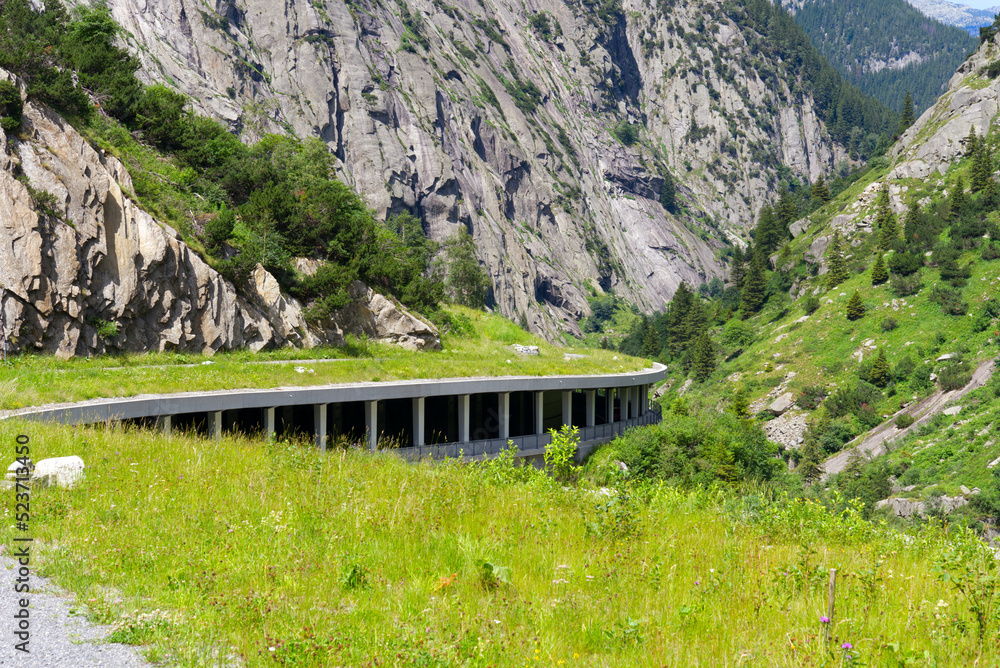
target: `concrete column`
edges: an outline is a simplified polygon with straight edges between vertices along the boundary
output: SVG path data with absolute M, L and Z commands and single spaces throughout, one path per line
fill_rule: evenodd
M 378 400 L 365 401 L 365 415 L 366 431 L 369 449 L 374 452 L 377 448 L 378 438 Z
M 648 411 L 648 402 L 649 404 L 648 396 L 649 384 L 644 384 L 641 388 L 640 407 L 641 411 L 641 415 L 645 416 Z
M 210 411 L 208 415 L 207 429 L 209 438 L 217 441 L 221 440 L 222 428 L 222 411 Z
M 596 423 L 596 390 L 585 390 L 586 404 L 586 427 L 593 427 Z
M 470 438 L 470 394 L 458 395 L 458 420 L 459 442 L 464 443 L 469 442 Z
M 606 409 L 605 411 L 607 423 L 614 423 L 614 388 L 606 388 L 605 393 Z
M 155 429 L 164 436 L 168 438 L 171 436 L 172 428 L 172 415 L 162 415 L 157 417 L 155 423 Z
M 544 391 L 536 391 L 534 395 L 535 417 L 535 434 L 539 435 L 544 433 Z
M 616 388 L 616 394 L 619 402 L 620 414 L 620 420 L 625 421 L 628 417 L 628 395 L 627 388 L 623 387 Z
M 276 411 L 275 407 L 271 407 L 262 409 L 262 420 L 264 435 L 266 439 L 272 439 L 276 437 L 276 424 L 275 415 Z
M 636 392 L 636 388 L 633 386 L 627 388 L 627 393 L 629 408 L 628 414 L 628 418 L 631 419 L 635 417 Z
M 499 438 L 505 440 L 509 438 L 510 412 L 510 393 L 502 392 L 498 394 L 498 402 Z
M 564 390 L 562 393 L 562 424 L 572 426 L 572 391 Z
M 412 399 L 412 411 L 413 423 L 412 427 L 413 433 L 413 444 L 415 447 L 425 445 L 425 397 L 416 397 Z
M 314 420 L 314 426 L 315 442 L 317 449 L 327 451 L 327 404 L 316 404 L 313 406 Z

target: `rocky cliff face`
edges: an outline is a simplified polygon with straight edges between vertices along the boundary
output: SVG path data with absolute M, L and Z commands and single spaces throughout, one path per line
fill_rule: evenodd
M 926 110 L 915 123 L 902 136 L 889 154 L 897 163 L 889 175 L 889 179 L 926 178 L 945 174 L 950 164 L 964 154 L 964 141 L 973 129 L 979 137 L 988 133 L 1000 107 L 1000 79 L 990 79 L 983 70 L 1000 57 L 1000 49 L 995 38 L 980 45 L 978 50 L 963 63 L 949 81 L 947 90 L 932 107 Z
M 353 184 L 380 216 L 408 210 L 422 217 L 430 237 L 442 240 L 464 225 L 473 235 L 494 284 L 493 298 L 505 316 L 526 318 L 532 329 L 554 338 L 560 330 L 576 331 L 576 320 L 589 311 L 586 299 L 590 286 L 613 291 L 647 308 L 661 308 L 681 280 L 696 284 L 724 271 L 715 256 L 723 237 L 736 238 L 752 223 L 756 210 L 775 193 L 779 167 L 811 180 L 846 157 L 829 139 L 810 99 L 768 75 L 776 65 L 754 57 L 759 36 L 731 21 L 718 1 L 661 3 L 534 0 L 527 4 L 502 0 L 320 0 L 310 3 L 221 0 L 212 5 L 185 0 L 109 0 L 114 17 L 126 29 L 148 80 L 169 82 L 191 96 L 198 110 L 227 122 L 249 140 L 269 131 L 321 137 L 338 157 L 343 179 Z M 677 179 L 684 213 L 672 215 L 658 203 L 665 169 Z M 640 142 L 628 147 L 611 134 L 614 127 L 638 129 Z
M 274 278 L 258 266 L 251 288 L 241 295 L 177 237 L 176 233 L 140 209 L 130 198 L 131 182 L 123 165 L 113 157 L 98 152 L 63 119 L 45 108 L 29 102 L 24 108 L 24 121 L 16 136 L 0 132 L 0 342 L 10 351 L 38 349 L 64 357 L 118 351 L 176 350 L 209 353 L 222 349 L 344 343 L 340 327 L 332 321 L 322 329 L 307 326 L 298 303 L 281 295 Z M 352 325 L 344 329 L 413 348 L 440 347 L 436 331 L 368 289 L 351 308 L 361 313 L 374 313 L 364 327 Z M 0 78 L 12 78 L 0 70 Z

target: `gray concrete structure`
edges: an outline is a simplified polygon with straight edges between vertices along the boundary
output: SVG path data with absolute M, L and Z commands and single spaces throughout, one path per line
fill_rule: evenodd
M 174 429 L 194 429 L 213 439 L 221 438 L 223 431 L 257 432 L 267 438 L 296 433 L 312 435 L 317 448 L 327 449 L 330 439 L 342 436 L 376 450 L 384 439 L 390 440 L 402 456 L 491 456 L 506 447 L 509 439 L 515 443 L 525 457 L 543 451 L 549 440 L 546 429 L 568 424 L 581 428 L 581 442 L 595 444 L 609 440 L 628 427 L 659 421 L 659 411 L 648 411 L 648 385 L 665 377 L 666 367 L 656 364 L 650 369 L 622 374 L 562 376 L 436 379 L 344 384 L 296 388 L 230 390 L 94 400 L 70 405 L 29 408 L 9 413 L 6 417 L 71 424 L 93 424 L 119 420 L 140 422 L 168 434 Z

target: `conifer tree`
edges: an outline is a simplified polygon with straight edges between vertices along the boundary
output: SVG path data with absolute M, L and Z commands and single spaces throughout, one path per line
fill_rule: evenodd
M 846 310 L 846 315 L 849 320 L 854 321 L 863 318 L 866 312 L 866 308 L 858 291 L 856 290 L 847 303 Z
M 731 270 L 731 280 L 734 286 L 741 289 L 746 272 L 746 259 L 741 248 L 737 245 L 734 249 L 732 257 Z
M 906 95 L 905 95 L 901 112 L 899 129 L 898 134 L 902 135 L 908 128 L 912 126 L 915 121 L 914 114 L 912 97 L 910 91 L 907 91 Z
M 823 203 L 827 203 L 831 198 L 829 188 L 822 174 L 820 174 L 811 189 L 811 197 L 819 200 Z
M 990 180 L 992 180 L 992 157 L 990 148 L 985 140 L 979 143 L 973 158 L 972 177 L 971 188 L 973 192 L 979 192 L 986 189 Z
M 954 219 L 960 216 L 966 207 L 967 198 L 966 197 L 964 179 L 959 175 L 952 190 L 950 201 L 950 218 Z
M 891 370 L 885 354 L 884 349 L 880 349 L 879 353 L 874 362 L 871 372 L 870 380 L 871 384 L 879 388 L 885 388 L 889 383 L 891 379 Z
M 739 420 L 750 420 L 749 406 L 749 402 L 745 385 L 741 385 L 732 398 L 731 411 Z
M 776 226 L 779 232 L 779 237 L 773 248 L 777 248 L 780 243 L 790 235 L 789 229 L 791 224 L 798 218 L 798 208 L 790 192 L 786 189 L 781 192 L 779 200 L 774 210 L 774 214 L 776 219 Z
M 648 358 L 652 358 L 658 355 L 660 347 L 657 340 L 655 329 L 649 323 L 648 319 L 644 316 L 642 322 L 643 335 L 642 344 L 642 356 Z
M 741 298 L 741 309 L 745 318 L 760 310 L 764 303 L 766 295 L 766 281 L 762 255 L 762 251 L 758 250 L 752 257 L 749 269 L 745 278 Z
M 988 180 L 984 192 L 984 200 L 989 208 L 994 209 L 1000 206 L 1000 187 L 995 179 L 991 177 Z
M 970 127 L 970 133 L 964 141 L 965 147 L 965 157 L 975 157 L 979 144 L 979 140 L 974 127 Z
M 819 466 L 822 460 L 821 445 L 814 439 L 809 439 L 803 446 L 801 451 L 803 456 L 795 470 L 807 483 L 811 483 L 819 479 L 823 473 Z
M 753 233 L 755 250 L 766 253 L 774 250 L 785 236 L 785 232 L 781 229 L 774 210 L 771 206 L 765 205 L 761 210 L 758 219 L 758 223 Z
M 876 259 L 872 269 L 872 285 L 875 286 L 879 285 L 887 281 L 889 277 L 885 266 L 881 252 L 876 254 Z
M 710 338 L 707 332 L 702 332 L 695 344 L 693 363 L 696 379 L 700 381 L 704 380 L 710 376 L 715 369 L 716 365 L 715 351 Z
M 891 210 L 889 193 L 887 184 L 883 184 L 876 201 L 877 208 L 876 215 L 879 232 L 878 247 L 880 251 L 888 251 L 898 235 L 898 227 L 895 215 Z
M 838 230 L 836 231 L 827 254 L 829 270 L 827 276 L 827 286 L 832 289 L 849 278 L 849 272 L 843 250 L 841 237 Z

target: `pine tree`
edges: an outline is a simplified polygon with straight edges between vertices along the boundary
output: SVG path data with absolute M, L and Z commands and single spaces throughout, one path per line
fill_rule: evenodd
M 695 344 L 693 363 L 696 379 L 702 381 L 709 377 L 715 369 L 716 365 L 715 351 L 710 338 L 707 332 L 703 332 L 697 340 Z
M 823 203 L 827 203 L 831 198 L 829 188 L 822 174 L 820 174 L 811 189 L 811 197 L 819 200 Z
M 875 360 L 871 371 L 870 382 L 878 388 L 885 388 L 889 383 L 891 379 L 891 370 L 885 354 L 884 350 L 880 349 L 879 353 Z
M 967 198 L 966 196 L 964 179 L 959 175 L 952 191 L 950 199 L 950 218 L 955 219 L 961 215 L 966 207 Z
M 901 112 L 899 129 L 898 134 L 902 135 L 908 128 L 912 126 L 915 121 L 914 114 L 912 97 L 910 91 L 907 91 L 906 95 L 905 95 Z
M 981 141 L 978 146 L 974 155 L 973 161 L 971 187 L 973 192 L 979 192 L 986 189 L 990 180 L 992 180 L 992 157 L 990 148 L 985 141 Z
M 776 226 L 780 234 L 778 241 L 773 247 L 776 248 L 784 240 L 790 236 L 790 226 L 798 217 L 798 208 L 790 192 L 786 189 L 781 192 L 779 200 L 774 210 L 774 214 L 776 219 Z
M 872 285 L 875 286 L 879 285 L 887 281 L 889 277 L 885 266 L 881 252 L 877 253 L 875 262 L 872 269 Z
M 762 251 L 758 250 L 751 259 L 750 266 L 744 281 L 744 286 L 742 290 L 741 309 L 745 318 L 760 310 L 764 303 L 766 295 L 766 281 L 762 255 Z
M 741 385 L 732 398 L 731 411 L 739 420 L 750 420 L 749 406 L 749 402 L 745 385 Z
M 642 326 L 643 331 L 642 348 L 642 357 L 651 358 L 658 356 L 660 350 L 660 346 L 656 336 L 654 328 L 650 325 L 647 318 L 643 315 Z
M 863 318 L 866 312 L 866 308 L 858 291 L 856 290 L 848 302 L 846 308 L 846 315 L 849 320 L 854 321 Z
M 785 232 L 781 229 L 774 210 L 769 205 L 765 205 L 761 210 L 758 219 L 758 223 L 753 233 L 755 251 L 767 253 L 775 249 L 785 236 Z
M 970 133 L 964 141 L 965 147 L 965 157 L 975 157 L 979 144 L 979 140 L 974 126 L 970 128 Z
M 876 216 L 879 233 L 878 247 L 880 251 L 888 251 L 898 235 L 898 227 L 896 218 L 891 209 L 890 197 L 887 184 L 883 184 L 876 201 L 877 210 Z
M 731 267 L 731 274 L 730 278 L 734 286 L 741 289 L 746 272 L 746 259 L 741 248 L 737 244 L 733 251 Z
M 984 201 L 990 209 L 996 209 L 1000 204 L 1000 187 L 995 179 L 991 177 L 987 182 L 987 184 L 984 190 Z
M 843 250 L 841 237 L 838 230 L 836 231 L 827 254 L 829 270 L 827 276 L 827 286 L 831 289 L 849 278 L 849 272 Z
M 820 466 L 822 459 L 822 453 L 820 445 L 814 438 L 806 441 L 802 448 L 802 458 L 795 470 L 807 483 L 811 483 L 820 478 L 822 474 Z
M 667 312 L 664 317 L 666 338 L 666 344 L 671 356 L 676 358 L 682 353 L 689 339 L 686 335 L 686 325 L 689 313 L 695 301 L 695 297 L 686 284 L 682 282 L 678 287 L 668 306 Z

